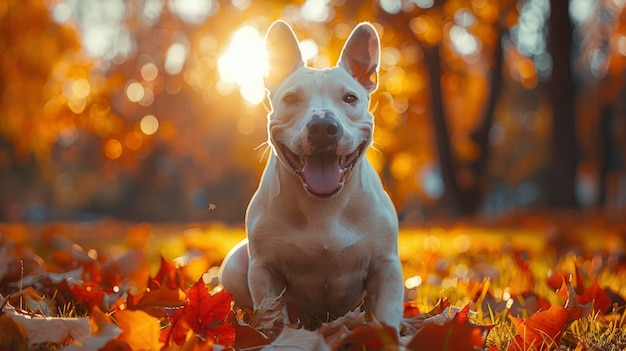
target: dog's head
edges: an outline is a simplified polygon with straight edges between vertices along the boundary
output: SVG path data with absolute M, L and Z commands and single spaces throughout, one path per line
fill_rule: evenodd
M 373 26 L 364 22 L 355 28 L 347 40 L 341 53 L 337 66 L 321 70 L 306 67 L 295 34 L 285 22 L 277 21 L 269 29 L 266 38 L 266 47 L 268 55 L 268 68 L 264 82 L 269 94 L 272 109 L 268 116 L 268 128 L 269 140 L 281 165 L 300 178 L 306 191 L 313 196 L 322 198 L 331 197 L 340 192 L 349 174 L 364 155 L 367 148 L 371 145 L 374 126 L 373 117 L 369 110 L 370 94 L 376 89 L 380 54 L 379 38 Z

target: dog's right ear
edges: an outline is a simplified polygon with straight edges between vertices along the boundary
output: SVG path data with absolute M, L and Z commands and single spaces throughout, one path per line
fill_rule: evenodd
M 296 36 L 290 26 L 284 21 L 278 20 L 272 24 L 267 33 L 266 38 L 267 68 L 264 78 L 265 87 L 270 90 L 292 73 L 299 68 L 305 66 Z

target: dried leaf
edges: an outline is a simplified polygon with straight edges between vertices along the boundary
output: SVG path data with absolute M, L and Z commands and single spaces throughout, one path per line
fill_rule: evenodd
M 91 334 L 91 329 L 88 318 L 65 318 L 47 317 L 26 315 L 18 312 L 10 306 L 5 308 L 4 312 L 15 321 L 23 326 L 26 332 L 30 345 L 47 342 L 51 342 L 59 344 L 64 344 L 69 338 L 76 339 L 87 337 Z
M 362 312 L 360 306 L 338 318 L 328 323 L 323 323 L 317 331 L 323 335 L 327 344 L 333 349 L 336 349 L 340 342 L 356 328 L 366 324 L 365 312 Z
M 275 339 L 282 331 L 284 325 L 284 321 L 285 299 L 282 297 L 286 290 L 283 290 L 279 296 L 270 298 L 271 297 L 265 297 L 256 310 L 252 321 L 251 326 L 262 331 L 272 339 Z
M 269 345 L 264 348 L 263 351 L 330 351 L 330 349 L 324 340 L 321 334 L 303 329 L 284 328 L 280 335 Z
M 0 307 L 0 350 L 13 351 L 26 351 L 28 348 L 28 341 L 26 332 L 22 326 L 7 315 L 3 313 Z M 2 297 L 0 294 L 0 302 L 2 301 Z
M 99 350 L 105 347 L 110 342 L 122 333 L 122 329 L 115 325 L 110 317 L 105 314 L 98 308 L 94 308 L 89 319 L 92 327 L 92 335 L 81 339 L 77 339 L 63 349 L 65 351 L 74 351 Z

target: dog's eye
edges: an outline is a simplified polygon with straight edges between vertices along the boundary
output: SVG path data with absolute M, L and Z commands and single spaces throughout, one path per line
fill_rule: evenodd
M 358 101 L 358 97 L 355 95 L 351 93 L 349 93 L 345 95 L 344 94 L 343 101 L 344 102 L 349 104 L 353 104 L 357 102 Z
M 288 93 L 282 97 L 282 102 L 288 105 L 292 105 L 298 103 L 299 99 L 297 94 L 293 93 Z

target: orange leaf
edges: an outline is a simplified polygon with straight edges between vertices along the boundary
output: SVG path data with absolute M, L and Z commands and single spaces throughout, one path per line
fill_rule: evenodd
M 590 313 L 591 309 L 591 303 L 583 304 L 579 303 L 580 298 L 577 294 L 572 286 L 569 281 L 563 280 L 561 288 L 557 291 L 557 295 L 566 301 L 566 309 L 569 315 L 568 323 L 586 316 Z
M 185 297 L 185 293 L 178 288 L 172 289 L 165 287 L 160 287 L 158 289 L 147 291 L 137 295 L 130 294 L 127 300 L 128 308 L 133 310 L 150 308 L 155 307 L 181 307 L 184 303 Z
M 358 327 L 350 334 L 343 339 L 336 349 L 348 351 L 355 351 L 366 350 L 370 351 L 385 350 L 392 350 L 398 348 L 399 342 L 396 329 L 385 325 L 372 325 L 371 324 Z
M 546 281 L 548 285 L 551 289 L 555 290 L 559 289 L 562 285 L 564 281 L 570 281 L 570 274 L 562 271 L 558 271 L 553 274 L 553 275 L 549 277 Z
M 113 316 L 118 326 L 122 329 L 122 334 L 118 337 L 119 341 L 125 342 L 134 350 L 160 350 L 163 345 L 159 340 L 160 332 L 160 325 L 159 320 L 142 311 L 122 310 L 115 313 Z
M 509 317 L 515 326 L 518 333 L 521 336 L 524 347 L 536 347 L 540 345 L 547 347 L 557 345 L 562 337 L 562 333 L 569 319 L 569 313 L 567 309 L 553 304 L 547 311 L 541 311 L 534 314 L 531 317 L 524 319 L 517 318 L 509 315 Z

